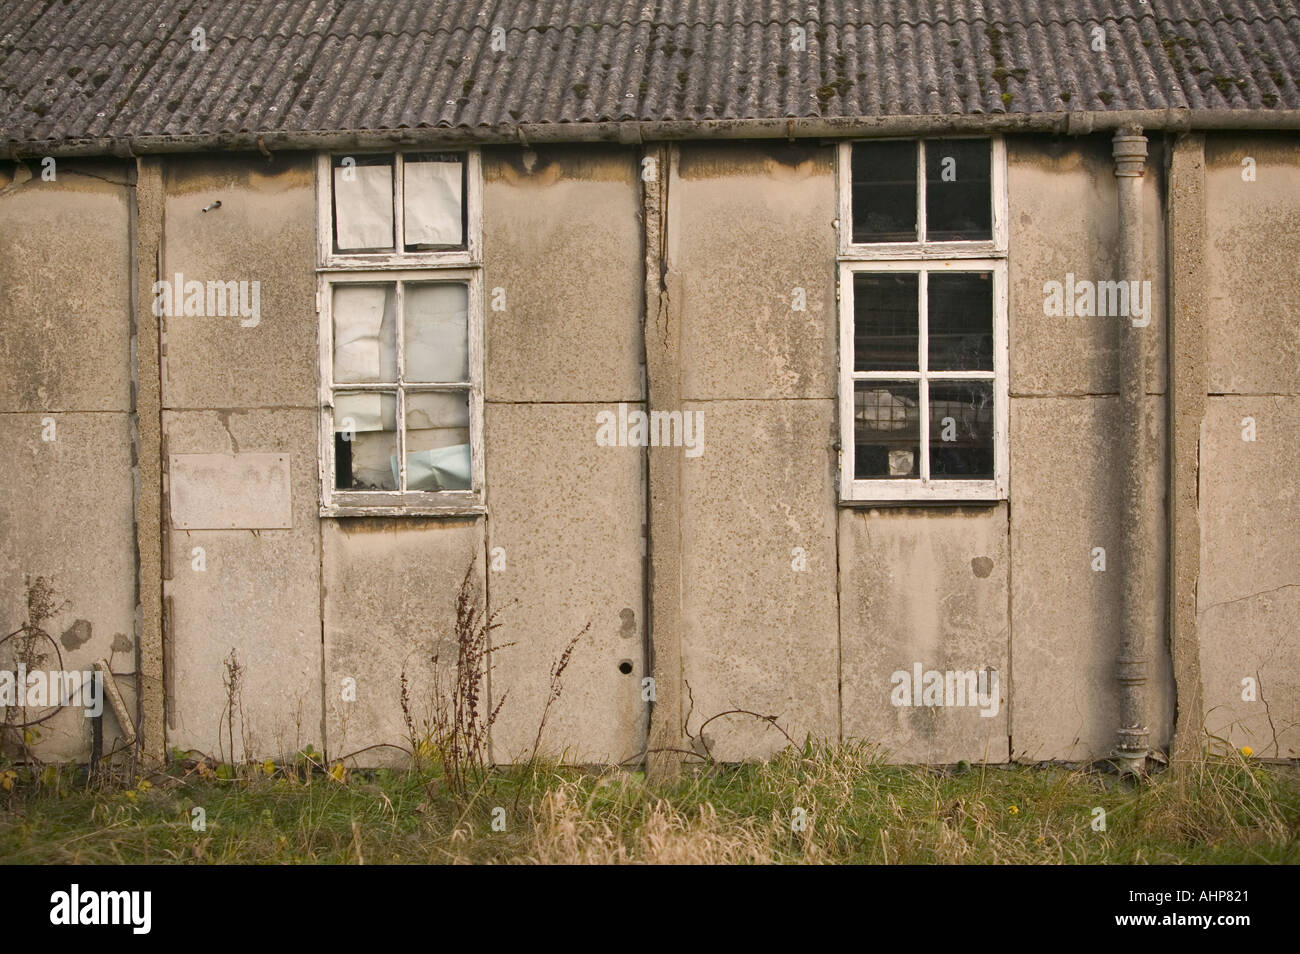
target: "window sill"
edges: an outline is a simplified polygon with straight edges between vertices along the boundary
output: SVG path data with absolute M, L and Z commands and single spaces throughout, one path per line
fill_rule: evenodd
M 327 518 L 379 517 L 452 517 L 485 515 L 488 511 L 485 505 L 450 504 L 445 506 L 427 506 L 423 505 L 406 507 L 398 506 L 381 507 L 377 506 L 352 506 L 348 505 L 324 506 L 320 507 L 320 517 Z

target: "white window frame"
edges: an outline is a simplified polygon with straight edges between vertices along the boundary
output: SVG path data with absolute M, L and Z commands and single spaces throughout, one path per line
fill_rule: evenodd
M 394 268 L 407 269 L 418 266 L 477 265 L 481 263 L 481 158 L 478 149 L 425 148 L 404 150 L 354 150 L 350 153 L 336 152 L 322 153 L 317 157 L 318 261 L 321 268 Z M 466 206 L 466 249 L 404 252 L 400 243 L 404 235 L 404 156 L 408 153 L 420 155 L 439 152 L 466 154 L 464 202 Z M 369 156 L 393 156 L 394 250 L 390 252 L 356 253 L 339 253 L 334 250 L 333 192 L 333 158 L 342 155 Z
M 455 250 L 346 255 L 333 253 L 332 152 L 317 157 L 317 232 L 318 236 L 317 299 L 319 357 L 319 401 L 320 415 L 318 469 L 321 490 L 320 513 L 324 517 L 472 515 L 486 513 L 483 423 L 483 298 L 481 249 L 481 168 L 478 150 L 444 150 L 466 153 L 466 249 Z M 465 392 L 465 383 L 446 384 L 418 383 L 374 384 L 333 382 L 333 349 L 332 290 L 335 285 L 354 283 L 398 283 L 396 334 L 399 354 L 405 345 L 401 305 L 401 282 L 431 282 L 465 283 L 468 290 L 467 332 L 468 336 L 471 487 L 467 490 L 441 491 L 403 491 L 406 466 L 405 395 L 417 392 Z M 400 488 L 392 491 L 339 490 L 335 486 L 334 391 L 397 392 L 397 432 Z M 352 154 L 395 155 L 395 236 L 402 236 L 400 153 L 392 150 Z
M 992 240 L 930 243 L 925 241 L 925 140 L 918 141 L 918 228 L 921 241 L 910 243 L 852 243 L 851 142 L 841 143 L 838 151 L 839 231 L 838 299 L 840 311 L 839 382 L 840 449 L 839 454 L 839 496 L 842 504 L 995 502 L 1007 498 L 1009 485 L 1009 388 L 1006 165 L 1004 139 L 987 137 L 942 137 L 991 139 Z M 993 371 L 929 371 L 928 366 L 928 300 L 926 279 L 918 283 L 918 371 L 854 371 L 854 275 L 862 272 L 931 273 L 990 272 L 993 282 Z M 992 380 L 994 386 L 994 471 L 992 479 L 929 479 L 930 433 L 929 386 L 932 381 Z M 917 381 L 919 400 L 919 477 L 855 479 L 855 382 L 872 380 Z
M 991 240 L 928 242 L 926 237 L 925 139 L 865 140 L 869 142 L 896 141 L 916 142 L 917 146 L 917 213 L 919 242 L 854 243 L 852 225 L 852 188 L 851 177 L 852 141 L 840 143 L 838 157 L 838 186 L 839 256 L 843 260 L 920 259 L 942 259 L 964 257 L 998 257 L 1006 255 L 1008 207 L 1007 202 L 1005 140 L 999 136 L 930 136 L 932 140 L 980 139 L 991 142 L 991 161 L 990 178 L 992 225 Z

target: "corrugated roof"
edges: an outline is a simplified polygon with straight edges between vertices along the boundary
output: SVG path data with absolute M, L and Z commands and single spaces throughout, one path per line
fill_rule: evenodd
M 521 124 L 1005 116 L 1120 110 L 1292 110 L 1300 108 L 1300 8 L 1294 0 L 668 0 L 545 0 L 528 4 L 496 0 L 242 0 L 13 0 L 0 9 L 0 138 L 15 143 L 419 129 L 506 130 Z M 194 50 L 194 31 L 202 29 L 207 50 Z M 1096 29 L 1104 30 L 1105 50 L 1097 50 Z

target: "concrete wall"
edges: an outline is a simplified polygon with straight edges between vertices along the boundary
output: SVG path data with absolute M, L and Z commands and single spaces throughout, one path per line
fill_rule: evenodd
M 408 713 L 419 728 L 427 710 L 433 653 L 452 653 L 455 592 L 468 571 L 478 605 L 497 615 L 488 703 L 504 702 L 492 742 L 497 761 L 525 759 L 535 744 L 556 660 L 581 632 L 539 748 L 578 763 L 633 759 L 647 744 L 648 613 L 668 598 L 679 625 L 681 709 L 688 733 L 729 708 L 775 717 L 795 739 L 866 740 L 897 761 L 1091 760 L 1110 754 L 1118 718 L 1116 674 L 1121 580 L 1117 319 L 1044 316 L 1044 281 L 1114 278 L 1117 220 L 1109 137 L 1008 139 L 1011 500 L 994 505 L 840 507 L 835 490 L 838 390 L 834 146 L 808 144 L 684 143 L 665 150 L 663 271 L 646 281 L 640 149 L 631 147 L 487 147 L 482 154 L 486 514 L 451 518 L 321 518 L 319 514 L 315 209 L 313 156 L 165 157 L 159 218 L 162 276 L 261 282 L 261 318 L 163 316 L 161 365 L 164 563 L 167 744 L 227 756 L 228 661 L 233 650 L 243 672 L 231 729 L 236 757 L 285 756 L 309 743 L 362 764 L 402 764 Z M 132 436 L 131 165 L 67 162 L 55 183 L 0 181 L 0 372 L 0 432 L 11 451 L 0 465 L 0 621 L 8 633 L 23 621 L 23 574 L 49 575 L 70 603 L 49 628 L 62 642 L 77 667 L 119 645 L 115 669 L 134 672 L 137 588 Z M 1207 399 L 1200 454 L 1201 571 L 1196 599 L 1206 727 L 1263 755 L 1295 756 L 1297 736 L 1297 438 L 1300 434 L 1300 325 L 1293 314 L 1300 180 L 1295 139 L 1220 137 L 1206 149 Z M 703 419 L 703 453 L 680 456 L 671 472 L 648 469 L 646 449 L 597 445 L 598 412 L 647 408 L 646 339 L 663 319 L 681 342 L 667 354 L 681 407 Z M 1165 535 L 1167 341 L 1163 145 L 1153 139 L 1144 190 L 1145 270 L 1154 294 L 1148 348 L 1150 510 Z M 996 709 L 894 706 L 893 674 L 922 669 L 997 671 Z M 786 743 L 764 720 L 737 714 L 710 723 L 702 744 L 723 760 L 759 757 Z M 669 509 L 681 565 L 648 595 L 647 499 Z M 1164 630 L 1151 647 L 1151 741 L 1169 744 L 1176 702 Z M 62 713 L 50 726 L 49 755 L 73 757 L 88 751 L 86 724 Z M 185 512 L 207 485 L 230 525 L 198 528 Z M 1164 553 L 1153 554 L 1156 593 L 1167 592 Z M 1241 701 L 1244 677 L 1258 680 L 1260 702 Z M 1242 156 L 1257 160 L 1257 181 L 1241 181 Z M 1242 418 L 1256 420 L 1257 441 L 1241 441 Z M 41 441 L 43 418 L 56 419 L 57 441 Z M 1093 570 L 1095 547 L 1107 550 L 1107 570 Z M 285 519 L 266 520 L 268 496 Z
M 222 713 L 227 712 L 230 653 L 243 669 L 231 733 L 236 757 L 290 754 L 309 743 L 322 749 L 320 535 L 318 514 L 314 187 L 311 158 L 301 155 L 277 157 L 174 157 L 164 165 L 162 277 L 182 273 L 184 280 L 260 281 L 261 320 L 245 326 L 241 317 L 164 316 L 162 390 L 164 462 L 176 455 L 221 454 L 236 479 L 210 491 L 224 495 L 235 529 L 168 529 L 164 592 L 170 603 L 167 652 L 167 740 L 170 747 L 231 755 Z M 254 505 L 261 488 L 246 465 L 247 455 L 275 453 L 289 457 L 290 528 L 260 526 Z M 164 526 L 176 515 L 177 495 L 172 492 Z M 204 569 L 197 569 L 195 548 L 202 548 Z
M 643 748 L 647 707 L 641 698 L 644 657 L 644 452 L 641 448 L 598 446 L 596 415 L 621 403 L 644 409 L 642 366 L 641 244 L 637 154 L 629 148 L 488 149 L 484 156 L 484 285 L 504 289 L 506 308 L 487 312 L 485 433 L 488 497 L 487 543 L 505 564 L 488 577 L 489 606 L 500 615 L 496 643 L 514 643 L 498 652 L 492 683 L 493 700 L 505 702 L 493 740 L 493 757 L 503 762 L 529 757 L 550 689 L 550 671 L 572 639 L 588 627 L 562 677 L 562 692 L 548 713 L 540 751 L 579 762 L 616 762 L 636 755 Z
M 129 707 L 135 708 L 136 587 L 130 418 L 130 184 L 134 166 L 126 163 L 60 160 L 52 182 L 9 163 L 0 164 L 0 377 L 0 487 L 0 638 L 18 630 L 28 618 L 26 581 L 45 576 L 54 590 L 59 611 L 42 625 L 58 645 L 37 639 L 32 669 L 62 669 L 86 671 L 97 658 L 109 658 Z M 91 748 L 91 724 L 82 709 L 68 707 L 33 729 L 39 754 L 48 759 L 83 757 Z M 18 638 L 0 645 L 0 668 L 13 672 Z M 105 716 L 105 752 L 116 744 L 120 735 L 115 717 Z M 44 713 L 39 709 L 11 719 L 18 723 Z
M 704 719 L 733 708 L 776 716 L 792 737 L 836 738 L 839 734 L 834 483 L 835 399 L 835 192 L 832 150 L 802 146 L 681 144 L 668 189 L 668 266 L 681 324 L 681 389 L 684 408 L 703 416 L 704 451 L 681 464 L 682 660 L 688 731 L 696 733 Z M 750 716 L 722 718 L 708 727 L 703 744 L 724 760 L 760 755 L 786 745 L 783 736 Z M 807 311 L 792 311 L 796 288 L 803 288 Z M 796 547 L 803 553 L 806 569 L 795 570 Z
M 1045 281 L 1106 281 L 1117 277 L 1117 196 L 1109 136 L 1064 142 L 1014 137 L 1008 140 L 1010 416 L 1010 632 L 1012 683 L 1011 730 L 1014 759 L 1087 761 L 1108 755 L 1114 744 L 1119 711 L 1115 660 L 1119 648 L 1123 568 L 1119 563 L 1122 530 L 1120 468 L 1130 455 L 1118 436 L 1120 417 L 1118 394 L 1119 334 L 1128 330 L 1148 336 L 1148 393 L 1164 394 L 1165 341 L 1161 145 L 1153 140 L 1143 185 L 1145 250 L 1143 278 L 1152 282 L 1151 324 L 1135 330 L 1123 318 L 1044 316 Z M 1172 730 L 1173 699 L 1170 657 L 1162 635 L 1149 650 L 1153 660 L 1149 712 L 1153 745 L 1166 746 Z M 1146 502 L 1163 526 L 1164 454 L 1148 462 L 1153 494 Z M 1148 426 L 1154 446 L 1163 448 L 1163 417 L 1155 401 Z M 1164 558 L 1156 553 L 1156 593 L 1164 594 Z M 1094 570 L 1093 548 L 1105 549 L 1106 570 Z
M 1200 451 L 1202 551 L 1197 607 L 1206 729 L 1235 747 L 1248 746 L 1261 756 L 1293 758 L 1300 754 L 1300 658 L 1296 637 L 1300 608 L 1300 353 L 1300 271 L 1300 136 L 1210 137 L 1205 148 L 1208 397 Z M 1254 181 L 1243 179 L 1243 160 L 1253 159 Z M 1245 679 L 1256 683 L 1253 701 L 1247 698 Z M 1247 418 L 1254 422 L 1254 441 L 1249 438 Z

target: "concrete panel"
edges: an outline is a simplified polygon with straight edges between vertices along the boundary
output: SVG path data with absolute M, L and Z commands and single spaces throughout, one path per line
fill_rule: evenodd
M 1300 751 L 1300 654 L 1297 650 L 1296 621 L 1300 616 L 1300 488 L 1295 475 L 1300 469 L 1300 397 L 1210 397 L 1203 432 L 1200 477 L 1202 548 L 1198 607 L 1206 728 L 1237 746 L 1249 745 L 1261 756 L 1295 757 Z M 1242 700 L 1243 679 L 1250 677 L 1258 682 L 1257 702 Z M 1242 441 L 1243 418 L 1255 420 L 1256 441 Z
M 704 145 L 680 144 L 680 158 L 669 191 L 669 261 L 680 282 L 680 307 L 682 311 L 682 393 L 685 400 L 767 397 L 829 398 L 835 395 L 837 326 L 835 297 L 836 197 L 833 148 L 777 143 Z M 806 310 L 794 310 L 797 298 Z
M 1076 283 L 1118 280 L 1117 194 L 1109 135 L 1055 142 L 1039 137 L 1011 137 L 1007 140 L 1009 208 L 1009 317 L 1010 385 L 1013 395 L 1071 395 L 1109 393 L 1118 391 L 1118 330 L 1132 328 L 1129 319 L 1113 317 L 1046 316 L 1044 284 L 1049 281 L 1065 282 L 1071 273 Z M 1150 281 L 1150 324 L 1139 331 L 1150 337 L 1148 356 L 1148 392 L 1163 393 L 1165 352 L 1164 235 L 1161 199 L 1162 187 L 1161 146 L 1152 141 L 1143 183 L 1144 279 Z
M 231 757 L 221 717 L 226 708 L 225 663 L 233 649 L 243 673 L 233 732 L 237 759 L 287 756 L 309 743 L 322 748 L 321 707 L 320 555 L 318 530 L 317 415 L 311 410 L 173 411 L 164 416 L 164 432 L 170 454 L 269 453 L 287 456 L 291 462 L 293 530 L 170 530 L 171 579 L 164 590 L 172 602 L 170 641 L 167 659 L 167 744 Z M 195 548 L 201 548 L 204 570 L 197 569 Z
M 119 162 L 91 162 L 59 159 L 54 182 L 42 181 L 40 164 L 34 161 L 26 168 L 0 162 L 0 220 L 0 376 L 0 411 L 38 412 L 128 410 L 130 398 L 130 239 L 126 181 L 130 168 Z M 13 185 L 13 169 L 21 167 L 24 184 Z M 35 170 L 35 178 L 27 178 L 27 168 Z
M 690 732 L 697 733 L 703 720 L 734 707 L 774 716 L 799 743 L 807 736 L 835 741 L 839 735 L 838 636 L 833 468 L 834 410 L 833 401 L 721 401 L 687 405 L 704 414 L 706 442 L 702 456 L 684 461 L 682 485 L 683 664 Z M 781 734 L 749 717 L 730 717 L 713 722 L 707 730 L 711 751 L 722 760 L 758 758 L 787 744 Z M 806 569 L 795 570 L 801 547 Z
M 288 455 L 243 453 L 239 454 L 213 454 L 171 455 L 169 465 L 169 491 L 172 527 L 179 529 L 287 529 L 292 527 L 292 507 L 290 483 L 290 461 Z
M 1084 761 L 1105 757 L 1113 751 L 1118 720 L 1118 688 L 1115 661 L 1119 645 L 1122 587 L 1119 461 L 1125 460 L 1126 449 L 1117 442 L 1120 413 L 1118 398 L 1013 399 L 1011 407 L 1011 558 L 1012 666 L 1011 727 L 1014 759 Z M 1147 649 L 1151 658 L 1148 713 L 1152 745 L 1163 746 L 1170 737 L 1172 718 L 1172 679 L 1167 646 L 1162 634 Z M 1165 478 L 1163 466 L 1152 473 L 1158 539 L 1165 539 L 1163 508 L 1159 502 Z M 1153 446 L 1163 446 L 1164 421 L 1153 406 L 1149 426 Z M 1159 558 L 1152 591 L 1163 595 L 1166 575 L 1163 558 Z M 1094 547 L 1106 550 L 1106 571 L 1092 570 Z
M 315 205 L 313 158 L 306 154 L 282 154 L 269 161 L 258 156 L 170 157 L 165 167 L 166 196 L 162 279 L 173 282 L 179 272 L 184 282 L 260 282 L 260 316 L 256 320 L 235 315 L 198 317 L 181 314 L 164 318 L 167 346 L 163 401 L 170 408 L 289 406 L 307 407 L 316 405 L 318 370 L 315 258 Z M 221 207 L 202 211 L 218 201 Z M 251 283 L 246 294 L 251 304 Z
M 488 148 L 483 155 L 484 195 L 483 236 L 487 397 L 491 400 L 542 401 L 636 400 L 641 397 L 642 240 L 639 226 L 640 188 L 636 154 L 632 149 L 586 145 L 578 147 Z M 505 310 L 493 309 L 494 289 L 504 291 Z
M 494 758 L 503 762 L 527 758 L 535 741 L 550 684 L 549 673 L 571 639 L 590 623 L 590 631 L 580 642 L 563 677 L 562 693 L 550 710 L 540 750 L 579 763 L 619 762 L 638 753 L 644 744 L 647 705 L 641 701 L 641 679 L 645 675 L 643 603 L 643 448 L 597 445 L 597 412 L 616 409 L 606 405 L 488 405 L 485 424 L 490 514 L 488 547 L 502 550 L 506 569 L 488 574 L 490 606 L 500 613 L 496 642 L 516 644 L 501 650 L 493 680 L 493 704 L 508 692 L 493 741 Z
M 407 672 L 410 714 L 419 732 L 432 712 L 432 654 L 437 651 L 442 660 L 455 660 L 455 608 L 458 589 L 473 560 L 476 591 L 481 595 L 484 561 L 482 520 L 408 519 L 355 519 L 322 521 L 326 711 L 328 751 L 332 758 L 344 757 L 370 746 L 409 745 L 401 698 L 402 673 Z M 382 747 L 359 753 L 354 762 L 364 766 L 407 766 L 410 759 L 398 749 Z M 345 679 L 355 680 L 355 701 L 344 700 Z
M 1210 300 L 1208 336 L 1211 393 L 1300 393 L 1300 323 L 1294 305 L 1300 297 L 1300 281 L 1296 267 L 1300 254 L 1300 136 L 1247 136 L 1207 136 L 1206 163 L 1207 286 Z M 1243 181 L 1243 159 L 1254 159 L 1255 181 Z
M 839 519 L 843 717 L 845 737 L 879 744 L 894 762 L 951 764 L 961 760 L 1002 763 L 1008 760 L 1008 700 L 1011 694 L 1008 648 L 1008 580 L 1010 567 L 1006 505 L 989 508 L 865 510 L 842 510 Z M 894 697 L 896 671 L 911 675 L 918 662 L 924 671 L 996 670 L 997 682 L 989 681 L 985 706 L 971 698 L 963 705 L 923 706 L 914 693 Z
M 54 414 L 53 441 L 42 441 L 44 415 L 0 414 L 0 446 L 7 448 L 0 465 L 0 561 L 0 637 L 16 631 L 27 619 L 26 578 L 48 577 L 60 609 L 43 627 L 57 642 L 64 670 L 85 671 L 100 657 L 110 658 L 129 706 L 135 706 L 135 568 L 129 428 L 125 413 Z M 67 708 L 37 728 L 40 734 L 37 755 L 49 761 L 83 759 L 90 754 L 91 730 L 83 710 Z M 44 672 L 60 668 L 54 646 L 40 639 L 33 648 L 47 656 L 37 665 Z M 0 646 L 0 669 L 14 671 L 17 638 Z M 106 752 L 119 738 L 115 716 L 104 717 Z

